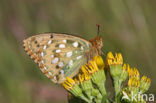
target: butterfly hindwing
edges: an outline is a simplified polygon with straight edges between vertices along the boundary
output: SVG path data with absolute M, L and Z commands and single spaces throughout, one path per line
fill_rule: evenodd
M 24 43 L 25 49 L 29 55 L 33 58 L 35 62 L 37 62 L 43 73 L 56 83 L 60 83 L 63 82 L 66 76 L 72 77 L 76 75 L 79 70 L 80 66 L 87 62 L 87 55 L 89 52 L 91 46 L 90 42 L 86 40 L 79 37 L 74 36 L 65 34 L 48 33 L 46 34 L 42 34 L 34 36 L 31 37 L 25 40 L 24 39 Z

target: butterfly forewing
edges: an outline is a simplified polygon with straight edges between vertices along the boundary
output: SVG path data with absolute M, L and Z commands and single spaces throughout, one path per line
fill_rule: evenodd
M 37 62 L 43 73 L 56 83 L 62 83 L 67 76 L 72 77 L 76 75 L 79 70 L 80 66 L 86 63 L 87 61 L 87 55 L 89 52 L 91 45 L 91 43 L 90 42 L 86 40 L 75 36 L 64 34 L 49 33 L 47 34 L 42 34 L 34 36 L 31 37 L 25 40 L 24 41 L 24 42 L 25 49 L 29 55 L 33 58 L 35 62 Z

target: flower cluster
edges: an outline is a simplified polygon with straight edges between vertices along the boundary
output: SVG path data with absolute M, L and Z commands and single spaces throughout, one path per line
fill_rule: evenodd
M 65 79 L 67 80 L 62 83 L 63 87 L 75 96 L 80 98 L 87 102 L 92 103 L 92 101 L 96 102 L 97 103 L 101 103 L 102 101 L 102 97 L 105 97 L 104 101 L 107 101 L 106 97 L 107 99 L 105 88 L 105 82 L 106 78 L 105 76 L 104 67 L 105 67 L 103 59 L 99 56 L 95 56 L 88 64 L 82 66 L 81 69 L 80 73 L 76 77 L 72 79 L 68 77 Z
M 123 89 L 128 95 L 129 93 L 129 98 L 132 93 L 135 95 L 141 94 L 140 95 L 147 91 L 149 89 L 151 82 L 150 78 L 146 77 L 148 76 L 142 76 L 140 79 L 140 74 L 137 68 L 132 68 L 128 67 L 129 78 L 128 82 L 128 86 Z M 134 100 L 136 101 L 134 102 L 139 101 L 141 100 L 141 96 L 140 98 L 136 98 L 139 100 Z
M 74 97 L 82 99 L 84 102 L 89 103 L 121 103 L 128 100 L 122 100 L 123 92 L 128 94 L 129 95 L 132 93 L 130 92 L 137 93 L 139 92 L 142 93 L 146 92 L 149 89 L 150 85 L 151 82 L 149 78 L 145 76 L 142 76 L 140 79 L 140 74 L 138 70 L 138 69 L 129 67 L 129 64 L 124 64 L 123 62 L 123 58 L 121 54 L 122 53 L 117 53 L 116 52 L 115 57 L 112 52 L 107 53 L 106 62 L 105 64 L 101 56 L 96 56 L 86 64 L 84 66 L 83 64 L 79 73 L 76 77 L 72 78 L 67 77 L 65 81 L 62 84 L 65 89 L 71 93 Z M 110 70 L 106 70 L 111 73 L 110 74 L 112 78 L 113 82 L 113 86 L 115 91 L 114 97 L 113 98 L 109 98 L 109 93 L 106 92 L 105 84 L 106 80 L 106 74 L 105 76 L 106 71 L 105 70 L 108 69 Z M 127 101 L 130 103 L 134 103 L 138 101 L 136 101 Z M 128 85 L 123 85 L 126 83 Z
M 151 81 L 150 80 L 148 77 L 144 76 L 140 79 L 140 74 L 137 68 L 130 68 L 129 64 L 123 64 L 123 59 L 121 54 L 120 53 L 116 53 L 114 57 L 112 53 L 113 52 L 109 52 L 107 56 L 107 64 L 108 64 L 110 69 L 110 73 L 113 79 L 115 91 L 116 102 L 120 102 L 121 101 L 120 99 L 122 98 L 117 98 L 123 95 L 121 95 L 121 91 L 125 91 L 128 95 L 130 98 L 131 96 L 132 91 L 134 95 L 140 93 L 140 95 L 147 91 L 149 89 Z M 128 86 L 126 86 L 122 88 L 123 81 L 124 83 L 128 78 Z M 134 102 L 138 102 L 136 101 L 138 100 L 134 101 Z

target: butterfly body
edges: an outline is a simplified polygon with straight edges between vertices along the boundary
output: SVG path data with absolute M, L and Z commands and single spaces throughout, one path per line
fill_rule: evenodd
M 42 72 L 55 83 L 61 83 L 64 81 L 65 77 L 73 77 L 78 73 L 81 66 L 82 65 L 84 64 L 95 55 L 98 55 L 100 51 L 101 47 L 99 46 L 102 46 L 97 43 L 93 42 L 99 39 L 99 38 L 89 41 L 79 37 L 65 34 L 49 33 L 45 33 L 47 34 L 41 34 L 30 37 L 24 40 L 24 44 L 25 50 L 30 57 L 38 64 Z M 97 44 L 97 47 L 94 46 L 96 46 Z

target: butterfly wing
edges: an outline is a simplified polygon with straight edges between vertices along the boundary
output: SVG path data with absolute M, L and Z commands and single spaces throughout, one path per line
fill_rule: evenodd
M 88 57 L 89 51 L 91 47 L 92 46 L 90 42 L 86 40 L 79 37 L 74 36 L 65 34 L 48 33 L 46 34 L 42 34 L 30 37 L 25 40 L 24 41 L 24 46 L 27 53 L 36 63 L 38 63 L 39 66 L 42 72 L 55 83 L 61 83 L 64 81 L 65 77 L 72 77 L 76 75 L 79 71 L 80 66 L 86 63 Z

